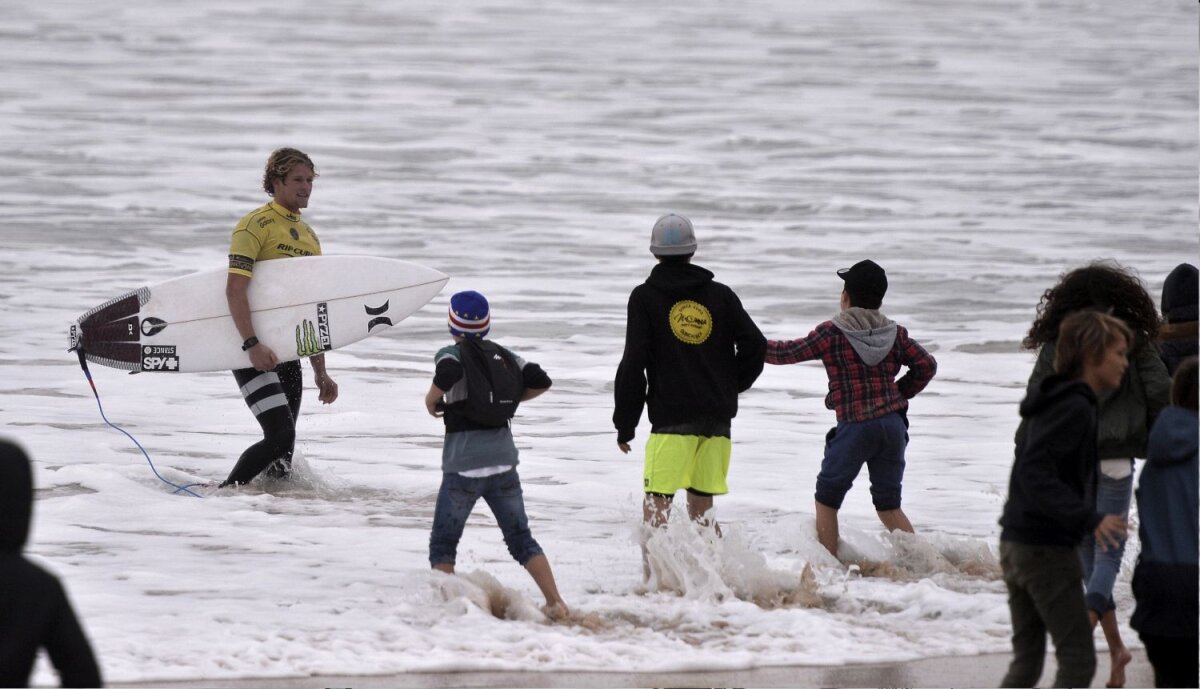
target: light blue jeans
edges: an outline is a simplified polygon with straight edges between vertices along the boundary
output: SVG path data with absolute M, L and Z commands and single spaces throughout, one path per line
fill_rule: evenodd
M 1101 550 L 1090 532 L 1085 539 L 1080 551 L 1086 585 L 1085 601 L 1088 609 L 1101 616 L 1107 611 L 1115 609 L 1112 593 L 1122 562 L 1125 546 L 1125 539 L 1121 539 L 1118 547 Z M 1134 478 L 1132 472 L 1128 476 L 1117 480 L 1099 472 L 1096 502 L 1096 511 L 1101 514 L 1116 514 L 1128 518 Z

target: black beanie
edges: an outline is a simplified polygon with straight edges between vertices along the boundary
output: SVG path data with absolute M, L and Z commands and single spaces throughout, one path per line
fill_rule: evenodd
M 1187 263 L 1181 263 L 1173 269 L 1164 282 L 1161 304 L 1163 316 L 1167 323 L 1185 322 L 1198 320 L 1198 299 L 1200 299 L 1200 285 L 1197 267 Z

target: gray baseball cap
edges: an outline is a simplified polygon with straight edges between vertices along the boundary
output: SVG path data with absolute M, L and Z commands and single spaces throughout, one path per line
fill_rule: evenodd
M 692 254 L 696 251 L 697 243 L 692 223 L 685 217 L 673 213 L 662 216 L 658 219 L 653 227 L 650 248 L 651 253 L 656 256 L 671 256 Z

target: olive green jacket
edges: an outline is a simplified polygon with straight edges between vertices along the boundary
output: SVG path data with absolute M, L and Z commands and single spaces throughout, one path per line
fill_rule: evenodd
M 1130 364 L 1119 388 L 1098 394 L 1098 450 L 1100 459 L 1146 458 L 1149 431 L 1161 410 L 1168 404 L 1171 381 L 1164 364 L 1155 347 L 1139 343 L 1130 355 Z M 1041 381 L 1054 372 L 1055 341 L 1050 341 L 1041 348 L 1027 386 L 1027 394 L 1035 390 Z M 1021 421 L 1016 434 L 1018 440 L 1025 435 L 1025 420 Z

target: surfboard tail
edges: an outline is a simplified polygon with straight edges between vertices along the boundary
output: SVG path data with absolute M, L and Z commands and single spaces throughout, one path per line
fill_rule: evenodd
M 124 370 L 141 371 L 141 352 L 138 316 L 140 308 L 150 299 L 149 289 L 139 288 L 101 304 L 85 313 L 69 327 L 68 337 L 70 346 L 69 351 L 81 351 L 88 361 Z

